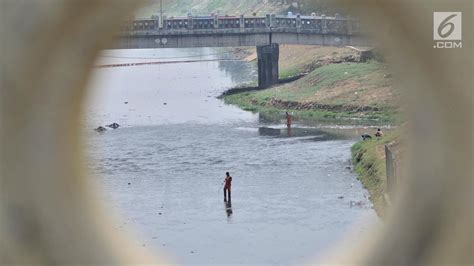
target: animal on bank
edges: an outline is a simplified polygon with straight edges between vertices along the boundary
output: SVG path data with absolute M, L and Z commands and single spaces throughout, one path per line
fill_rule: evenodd
M 381 137 L 385 134 L 380 130 L 382 129 L 378 128 L 376 133 L 375 134 L 376 137 Z

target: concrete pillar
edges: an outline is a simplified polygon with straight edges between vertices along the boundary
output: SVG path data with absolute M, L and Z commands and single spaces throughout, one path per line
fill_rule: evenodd
M 327 22 L 326 15 L 323 14 L 321 17 L 322 17 L 321 25 L 322 29 L 321 29 L 323 34 L 327 33 Z
M 214 28 L 217 29 L 219 28 L 219 20 L 218 15 L 215 15 L 214 18 Z
M 188 27 L 186 27 L 190 30 L 192 30 L 194 25 L 193 24 L 193 18 L 192 16 L 188 16 Z
M 273 44 L 262 46 L 257 46 L 258 64 L 258 82 L 259 88 L 267 88 L 278 83 L 279 79 L 279 44 Z
M 166 30 L 167 29 L 168 29 L 167 17 L 163 16 L 162 21 L 162 28 Z

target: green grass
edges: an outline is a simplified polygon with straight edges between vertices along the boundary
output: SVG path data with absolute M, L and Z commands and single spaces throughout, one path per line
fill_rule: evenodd
M 289 86 L 281 86 L 276 88 L 260 91 L 255 93 L 254 97 L 258 100 L 270 99 L 271 97 L 282 100 L 289 101 L 301 101 L 306 99 L 322 88 L 333 85 L 334 83 L 350 79 L 357 77 L 361 77 L 374 71 L 380 69 L 380 64 L 376 62 L 372 62 L 368 63 L 351 63 L 331 64 L 318 68 L 300 80 Z M 284 76 L 292 76 L 298 73 L 294 69 L 290 69 L 286 70 L 283 70 Z
M 207 6 L 207 12 L 211 12 L 219 9 L 224 7 L 226 5 L 226 1 L 218 0 L 212 0 Z
M 338 118 L 342 119 L 351 117 L 349 113 L 339 113 L 322 110 L 282 110 L 275 108 L 266 106 L 266 104 L 269 99 L 265 98 L 261 99 L 253 97 L 256 92 L 246 92 L 242 93 L 225 96 L 224 99 L 225 103 L 234 105 L 238 106 L 244 110 L 254 112 L 259 112 L 264 113 L 268 115 L 277 114 L 281 114 L 287 111 L 293 112 L 294 116 L 300 120 L 303 119 L 313 118 L 314 119 L 328 119 L 332 120 Z
M 394 118 L 393 111 L 387 110 L 383 110 L 376 112 L 372 112 L 368 115 L 361 117 L 360 114 L 356 114 L 348 112 L 336 112 L 325 110 L 301 110 L 283 109 L 285 110 L 267 106 L 266 105 L 268 99 L 259 99 L 254 97 L 255 92 L 246 92 L 225 96 L 224 99 L 225 103 L 237 106 L 244 110 L 252 112 L 258 112 L 268 116 L 273 116 L 278 115 L 283 116 L 284 112 L 288 111 L 293 113 L 295 120 L 308 122 L 327 121 L 346 122 L 351 121 L 352 123 L 363 124 L 372 124 L 392 122 Z
M 284 69 L 280 69 L 279 74 L 279 76 L 281 79 L 293 77 L 300 74 L 302 70 L 301 71 L 301 67 L 297 67 L 295 66 L 293 67 L 292 67 Z
M 267 104 L 272 98 L 284 101 L 305 102 L 319 90 L 331 88 L 335 83 L 350 80 L 360 80 L 364 85 L 371 86 L 388 86 L 388 80 L 381 78 L 367 78 L 367 75 L 382 69 L 384 65 L 374 61 L 366 63 L 346 63 L 325 65 L 315 70 L 301 79 L 291 83 L 264 90 L 243 93 L 231 95 L 224 97 L 226 103 L 238 106 L 243 109 L 254 112 L 279 113 L 286 111 L 291 111 L 295 113 L 295 117 L 300 120 L 348 120 L 359 119 L 360 122 L 364 123 L 368 121 L 384 123 L 390 123 L 400 121 L 398 111 L 394 107 L 386 106 L 385 103 L 377 103 L 372 105 L 380 110 L 362 114 L 345 111 L 311 110 L 283 110 L 272 107 Z M 322 104 L 337 105 L 353 105 L 355 104 L 350 97 L 333 98 L 330 102 L 321 102 Z M 292 76 L 294 69 L 284 69 L 285 75 Z M 365 88 L 359 88 L 355 91 L 363 91 Z
M 354 169 L 363 185 L 368 191 L 376 211 L 379 216 L 384 217 L 386 210 L 386 204 L 384 195 L 386 192 L 386 166 L 384 154 L 384 145 L 397 139 L 399 135 L 397 132 L 387 134 L 381 138 L 375 138 L 365 141 L 361 141 L 353 145 L 351 149 L 352 155 L 352 161 L 354 165 Z

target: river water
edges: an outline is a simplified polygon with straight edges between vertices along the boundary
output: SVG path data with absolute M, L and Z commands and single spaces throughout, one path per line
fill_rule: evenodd
M 310 127 L 296 124 L 290 138 L 281 121 L 266 121 L 259 116 L 225 104 L 216 97 L 227 88 L 257 79 L 255 67 L 251 64 L 239 61 L 216 61 L 135 66 L 96 69 L 90 84 L 89 100 L 84 108 L 89 168 L 101 190 L 104 204 L 120 216 L 116 230 L 134 232 L 142 245 L 153 252 L 165 253 L 177 264 L 242 264 L 293 265 L 307 262 L 322 255 L 344 238 L 346 234 L 363 234 L 378 221 L 365 191 L 350 169 L 350 148 L 363 129 L 333 125 Z M 221 58 L 225 56 L 219 50 L 207 49 L 181 50 L 134 50 L 105 52 L 96 64 L 109 64 L 160 61 L 180 61 Z M 231 206 L 223 202 L 222 181 L 227 170 L 233 177 Z M 115 122 L 123 126 L 118 129 L 97 133 L 92 128 Z M 349 247 L 358 247 L 356 241 L 351 243 Z

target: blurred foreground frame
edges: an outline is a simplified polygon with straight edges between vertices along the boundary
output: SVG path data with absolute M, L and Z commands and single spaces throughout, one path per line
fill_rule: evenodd
M 148 253 L 131 238 L 112 231 L 114 220 L 101 206 L 85 176 L 79 127 L 86 82 L 98 52 L 112 42 L 114 33 L 120 28 L 120 18 L 127 18 L 141 2 L 132 0 L 0 0 L 0 58 L 1 66 L 0 111 L 0 265 L 25 264 L 109 264 L 168 263 L 163 256 Z M 398 78 L 398 86 L 403 90 L 409 121 L 407 125 L 409 134 L 407 146 L 409 155 L 404 188 L 391 210 L 383 230 L 375 232 L 362 241 L 358 253 L 346 253 L 343 246 L 328 255 L 326 260 L 312 263 L 360 265 L 468 265 L 474 264 L 473 155 L 473 2 L 469 0 L 401 0 L 334 0 L 330 2 L 342 6 L 361 19 L 375 36 Z M 433 49 L 432 15 L 434 11 L 463 11 L 463 49 Z

